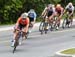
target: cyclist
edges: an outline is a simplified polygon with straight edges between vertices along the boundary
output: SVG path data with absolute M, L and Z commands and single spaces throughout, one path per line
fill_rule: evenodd
M 53 23 L 54 19 L 53 21 L 53 18 L 55 14 L 55 9 L 54 5 L 49 5 L 48 13 L 47 17 L 48 15 L 49 23 Z
M 27 13 L 23 13 L 18 19 L 15 26 L 14 31 L 14 41 L 12 42 L 12 46 L 14 46 L 14 45 L 15 40 L 19 40 L 17 38 L 17 36 L 19 32 L 19 30 L 22 30 L 24 33 L 25 35 L 28 31 L 29 25 L 29 21 L 28 14 Z
M 34 24 L 36 20 L 37 15 L 36 14 L 35 10 L 34 9 L 30 9 L 29 13 L 28 11 L 28 15 L 30 22 L 30 28 L 31 30 L 32 29 Z M 31 31 L 29 29 L 29 31 L 30 33 Z
M 65 9 L 65 11 L 69 17 L 70 20 L 71 18 L 71 26 L 73 21 L 73 20 L 74 8 L 73 4 L 71 2 L 69 3 L 68 4 Z
M 54 5 L 50 4 L 48 4 L 46 8 L 44 10 L 42 14 L 43 17 L 46 18 L 46 16 L 49 21 L 49 23 L 52 23 L 53 21 L 53 17 L 55 12 L 55 8 Z M 47 27 L 47 29 L 48 29 L 48 28 Z
M 64 12 L 64 8 L 59 4 L 57 4 L 55 8 L 56 14 L 57 18 L 58 16 L 57 21 L 57 29 L 59 29 L 61 19 Z
M 44 19 L 46 18 L 47 14 L 47 10 L 49 6 L 47 5 L 43 11 L 41 15 Z

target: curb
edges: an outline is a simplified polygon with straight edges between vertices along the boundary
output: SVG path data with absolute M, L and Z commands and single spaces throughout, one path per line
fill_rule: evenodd
M 9 26 L 11 27 L 4 27 L 0 28 L 0 32 L 3 31 L 13 30 L 14 26 L 14 25 Z M 33 29 L 32 30 L 34 30 L 34 28 L 38 27 L 40 24 L 41 23 L 35 23 Z
M 4 27 L 0 28 L 0 32 L 1 31 L 13 30 L 14 25 L 13 25 L 9 27 L 6 27 L 2 28 Z M 39 27 L 40 23 L 39 21 L 39 23 L 35 23 L 33 29 L 34 31 L 34 28 Z M 62 21 L 64 20 L 61 20 L 61 22 L 60 27 L 62 25 Z M 73 21 L 75 22 L 75 18 Z
M 75 55 L 67 54 L 65 54 L 59 53 L 65 50 L 68 50 L 66 49 L 62 49 L 64 50 L 57 51 L 55 54 L 55 56 L 60 57 L 75 57 Z M 70 49 L 72 48 L 67 48 Z M 74 46 L 74 48 L 75 48 L 75 47 Z
M 1 31 L 13 30 L 13 27 L 15 26 L 12 26 L 8 27 L 0 28 L 0 32 Z

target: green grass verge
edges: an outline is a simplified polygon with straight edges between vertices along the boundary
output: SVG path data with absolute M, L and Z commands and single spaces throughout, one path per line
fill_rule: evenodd
M 71 55 L 75 54 L 75 48 L 71 48 L 73 49 L 68 49 L 61 52 L 63 54 L 73 54 Z

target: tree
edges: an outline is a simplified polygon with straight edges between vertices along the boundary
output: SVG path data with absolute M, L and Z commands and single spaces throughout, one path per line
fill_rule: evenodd
M 21 13 L 23 13 L 23 12 L 28 12 L 29 10 L 32 9 L 32 8 L 35 9 L 36 12 L 38 16 L 40 16 L 44 8 L 44 9 L 46 5 L 51 3 L 51 4 L 55 4 L 56 5 L 58 3 L 62 4 L 65 7 L 69 2 L 72 2 L 75 3 L 75 0 L 0 0 L 0 24 L 6 24 L 6 23 L 15 23 L 18 17 L 21 15 Z M 62 3 L 62 2 L 64 2 Z M 63 3 L 65 3 L 63 4 Z

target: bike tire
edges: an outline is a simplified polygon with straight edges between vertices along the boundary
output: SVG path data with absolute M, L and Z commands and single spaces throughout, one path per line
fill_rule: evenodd
M 41 26 L 42 28 L 43 22 L 41 22 L 39 26 L 39 31 L 43 30 L 42 29 Z
M 64 18 L 62 25 L 63 30 L 66 26 L 66 24 L 67 20 L 65 19 Z
M 46 35 L 48 30 L 47 28 L 48 24 L 48 23 L 44 23 L 44 29 Z
M 45 34 L 47 34 L 47 30 L 45 30 Z
M 13 54 L 16 50 L 16 47 L 14 47 L 13 52 Z
M 16 46 L 17 47 L 19 43 L 17 42 L 15 42 L 14 45 L 13 54 L 16 50 Z
M 43 34 L 44 28 L 44 22 L 41 22 L 39 28 L 39 32 L 40 30 L 41 34 Z

